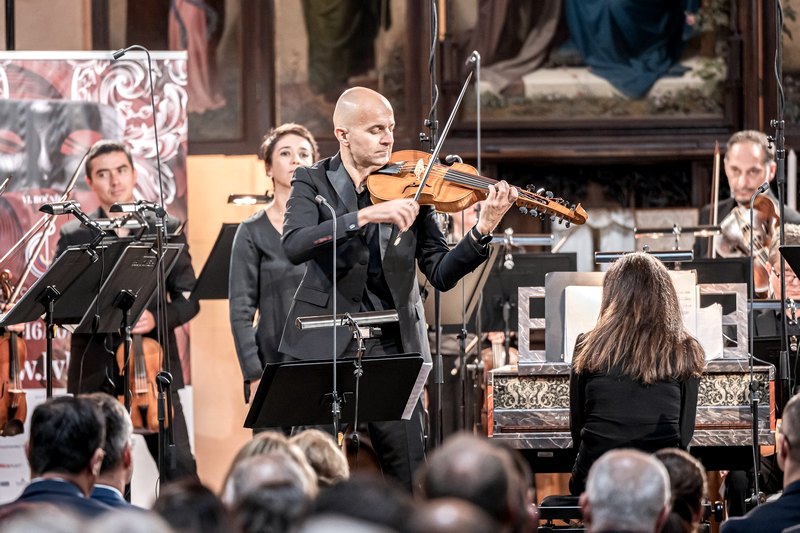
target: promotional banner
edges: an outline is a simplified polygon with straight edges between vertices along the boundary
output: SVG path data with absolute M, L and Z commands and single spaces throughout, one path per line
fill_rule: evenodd
M 60 227 L 73 217 L 65 215 L 56 216 L 45 232 L 39 231 L 22 241 L 28 230 L 49 217 L 38 211 L 42 203 L 77 200 L 83 211 L 89 214 L 98 207 L 97 200 L 86 184 L 84 167 L 80 162 L 93 143 L 101 139 L 121 140 L 130 146 L 137 175 L 135 198 L 159 202 L 159 177 L 167 211 L 172 216 L 185 222 L 187 210 L 186 185 L 187 123 L 186 52 L 151 52 L 154 108 L 151 104 L 151 89 L 146 55 L 142 52 L 131 52 L 115 61 L 108 52 L 0 52 L 0 184 L 9 177 L 8 185 L 0 197 L 0 268 L 9 272 L 11 285 L 22 284 L 22 293 L 44 273 L 53 261 Z M 25 324 L 24 338 L 28 354 L 19 366 L 22 388 L 29 391 L 28 419 L 35 403 L 42 401 L 45 384 L 45 328 L 42 320 Z M 0 438 L 0 503 L 16 497 L 29 476 L 21 447 L 27 437 L 23 435 Z M 65 389 L 69 354 L 69 333 L 59 327 L 54 340 L 53 357 L 53 386 L 57 391 Z M 75 186 L 69 196 L 65 196 L 66 189 L 76 174 Z M 160 174 L 156 155 L 156 123 L 159 143 Z M 24 280 L 20 280 L 28 264 L 31 272 Z

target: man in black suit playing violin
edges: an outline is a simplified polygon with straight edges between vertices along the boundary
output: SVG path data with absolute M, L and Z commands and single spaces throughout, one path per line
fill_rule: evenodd
M 382 338 L 368 341 L 367 355 L 386 355 L 417 351 L 430 361 L 423 306 L 417 285 L 414 260 L 435 288 L 446 291 L 488 258 L 488 240 L 492 231 L 517 198 L 517 191 L 503 181 L 491 186 L 479 219 L 466 238 L 450 251 L 435 219 L 433 206 L 420 206 L 411 198 L 399 198 L 373 205 L 366 186 L 368 177 L 389 162 L 393 146 L 395 121 L 392 107 L 386 98 L 371 89 L 356 87 L 344 92 L 337 102 L 333 117 L 334 131 L 341 150 L 336 155 L 295 171 L 285 219 L 282 243 L 288 258 L 296 264 L 306 262 L 306 272 L 294 298 L 284 330 L 279 351 L 296 360 L 328 358 L 333 340 L 332 330 L 323 328 L 301 333 L 294 325 L 296 317 L 330 314 L 336 297 L 338 313 L 397 309 L 399 324 L 383 328 Z M 419 400 L 411 420 L 371 423 L 369 431 L 384 473 L 399 480 L 410 491 L 414 470 L 424 459 L 422 406 Z M 337 293 L 333 295 L 332 240 L 333 225 L 331 211 L 317 199 L 321 196 L 334 209 L 337 221 Z M 353 354 L 356 348 L 346 327 L 337 331 L 337 355 Z
M 187 298 L 196 280 L 189 253 L 186 246 L 167 277 L 166 286 L 169 296 L 167 307 L 167 339 L 172 377 L 173 431 L 175 442 L 175 468 L 171 467 L 171 458 L 167 455 L 167 471 L 161 473 L 163 479 L 169 480 L 196 475 L 196 465 L 190 449 L 187 429 L 178 391 L 184 385 L 181 365 L 174 329 L 192 319 L 199 310 L 199 303 Z M 104 392 L 114 395 L 122 395 L 122 386 L 116 351 L 122 341 L 119 334 L 73 334 L 71 340 L 67 388 L 70 393 Z M 136 173 L 130 151 L 124 143 L 102 139 L 93 145 L 87 156 L 85 166 L 87 184 L 97 197 L 100 207 L 88 216 L 92 218 L 107 218 L 119 215 L 109 211 L 114 203 L 133 202 Z M 90 243 L 93 235 L 75 219 L 62 226 L 57 246 L 56 257 L 68 246 Z M 156 300 L 155 296 L 132 329 L 132 334 L 156 338 Z M 158 458 L 158 433 L 144 435 L 152 456 Z M 169 233 L 176 231 L 177 221 L 168 218 L 166 223 Z M 171 242 L 186 243 L 184 235 L 171 238 Z M 118 236 L 125 237 L 125 230 L 118 230 Z M 154 231 L 156 227 L 152 223 L 149 231 Z
M 722 225 L 726 218 L 732 215 L 735 207 L 741 206 L 749 212 L 751 198 L 760 185 L 766 182 L 771 183 L 776 173 L 775 151 L 767 136 L 761 132 L 753 130 L 745 130 L 734 133 L 728 140 L 724 160 L 724 168 L 732 197 L 719 201 L 718 206 L 717 221 Z M 711 253 L 708 238 L 697 238 L 695 245 L 695 257 L 709 257 Z M 713 205 L 709 204 L 700 209 L 699 224 L 710 224 Z M 786 223 L 800 223 L 800 213 L 785 206 Z M 768 189 L 763 195 L 772 201 L 777 216 L 778 210 L 778 200 Z M 724 235 L 714 236 L 714 243 L 718 240 L 727 240 Z M 724 255 L 726 256 L 748 255 L 741 252 Z M 749 215 L 744 218 L 749 222 Z M 720 244 L 719 251 L 725 244 Z

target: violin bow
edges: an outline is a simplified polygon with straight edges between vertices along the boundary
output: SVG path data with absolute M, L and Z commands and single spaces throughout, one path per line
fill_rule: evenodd
M 441 132 L 438 140 L 426 167 L 417 190 L 414 196 L 414 201 L 418 202 L 431 171 L 438 159 L 439 154 L 465 94 L 471 80 L 473 72 L 471 70 L 468 74 L 460 93 L 454 105 L 447 122 Z M 403 232 L 399 232 L 393 244 L 397 246 L 402 238 Z
M 712 183 L 711 200 L 712 208 L 710 214 L 710 222 L 711 226 L 718 226 L 718 212 L 719 202 L 718 198 L 720 174 L 720 159 L 719 142 L 715 140 L 715 145 L 713 157 Z M 711 250 L 711 258 L 716 259 L 716 249 L 713 242 L 713 235 L 708 238 L 708 243 Z

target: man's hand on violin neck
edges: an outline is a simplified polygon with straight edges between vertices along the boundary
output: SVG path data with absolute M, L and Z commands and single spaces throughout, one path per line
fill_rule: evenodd
M 482 234 L 489 234 L 494 230 L 510 207 L 515 203 L 518 197 L 518 192 L 516 188 L 512 187 L 505 181 L 501 180 L 497 184 L 488 186 L 489 189 L 486 200 L 483 202 L 476 228 Z
M 405 231 L 409 229 L 414 222 L 419 212 L 419 204 L 412 199 L 397 199 L 379 203 L 362 209 L 358 211 L 358 223 L 360 228 L 369 223 L 390 223 L 398 227 L 400 231 Z

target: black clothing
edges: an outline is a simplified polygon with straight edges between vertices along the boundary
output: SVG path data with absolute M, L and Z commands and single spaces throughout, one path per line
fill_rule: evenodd
M 166 287 L 168 292 L 167 315 L 167 340 L 169 348 L 170 371 L 172 375 L 173 427 L 175 459 L 168 450 L 166 454 L 167 471 L 161 474 L 166 481 L 188 476 L 196 476 L 196 464 L 191 452 L 186 423 L 177 390 L 184 387 L 183 373 L 174 329 L 192 319 L 199 311 L 199 304 L 187 297 L 193 288 L 196 280 L 185 236 L 170 237 L 170 242 L 185 244 L 167 278 Z M 67 390 L 73 394 L 102 391 L 115 396 L 122 395 L 123 384 L 115 353 L 122 340 L 118 333 L 108 334 L 73 334 L 70 343 Z M 61 227 L 56 256 L 69 246 L 89 243 L 93 234 L 74 219 Z M 144 435 L 151 454 L 157 461 L 158 433 Z M 158 321 L 156 297 L 148 303 L 147 308 Z M 173 233 L 179 224 L 176 220 L 168 218 L 166 223 L 168 232 Z M 90 214 L 91 218 L 107 218 L 106 212 L 100 208 Z M 156 339 L 157 327 L 143 336 Z M 155 232 L 155 221 L 150 218 L 150 232 Z M 170 466 L 174 461 L 175 467 Z
M 248 381 L 259 379 L 267 363 L 283 362 L 283 357 L 279 350 L 280 339 L 294 294 L 302 278 L 305 266 L 291 264 L 280 246 L 280 234 L 270 221 L 266 212 L 262 210 L 240 224 L 235 235 L 231 255 L 229 285 L 229 305 L 231 325 L 237 355 L 244 379 Z M 258 324 L 254 329 L 253 322 L 257 311 L 259 313 Z
M 372 345 L 384 353 L 418 352 L 431 362 L 423 306 L 416 277 L 415 260 L 423 274 L 440 290 L 449 290 L 466 274 L 481 264 L 489 255 L 471 239 L 464 239 L 451 252 L 429 206 L 422 206 L 415 222 L 396 246 L 397 228 L 390 224 L 369 224 L 359 229 L 357 221 L 359 203 L 354 184 L 339 155 L 320 161 L 311 167 L 300 167 L 295 172 L 286 214 L 282 244 L 288 258 L 296 263 L 306 262 L 306 271 L 292 304 L 279 350 L 292 358 L 304 360 L 329 357 L 333 340 L 332 329 L 315 329 L 301 332 L 294 325 L 296 317 L 332 314 L 333 298 L 337 299 L 337 313 L 364 311 L 365 294 L 372 306 L 392 304 L 399 314 L 399 323 L 390 337 Z M 410 492 L 414 472 L 424 459 L 422 409 L 419 400 L 411 420 L 374 423 L 370 425 L 372 443 L 378 453 L 384 473 L 396 477 Z M 337 219 L 337 293 L 332 295 L 332 238 L 333 225 L 330 209 L 314 201 L 318 195 L 323 196 L 335 211 Z M 337 354 L 354 353 L 355 344 L 347 327 L 337 330 Z M 381 268 L 370 276 L 370 264 Z
M 731 518 L 722 523 L 720 527 L 720 533 L 734 533 L 741 532 L 778 533 L 789 527 L 800 524 L 800 480 L 785 487 L 783 494 L 775 501 L 760 505 L 741 518 Z
M 682 382 L 673 379 L 648 385 L 620 374 L 619 369 L 613 369 L 607 374 L 580 374 L 573 372 L 570 378 L 570 426 L 574 448 L 578 451 L 570 482 L 570 491 L 576 496 L 583 491 L 587 475 L 592 464 L 607 451 L 618 448 L 629 447 L 652 453 L 666 447 L 687 448 L 691 440 L 694 430 L 699 382 L 699 378 L 691 378 Z

